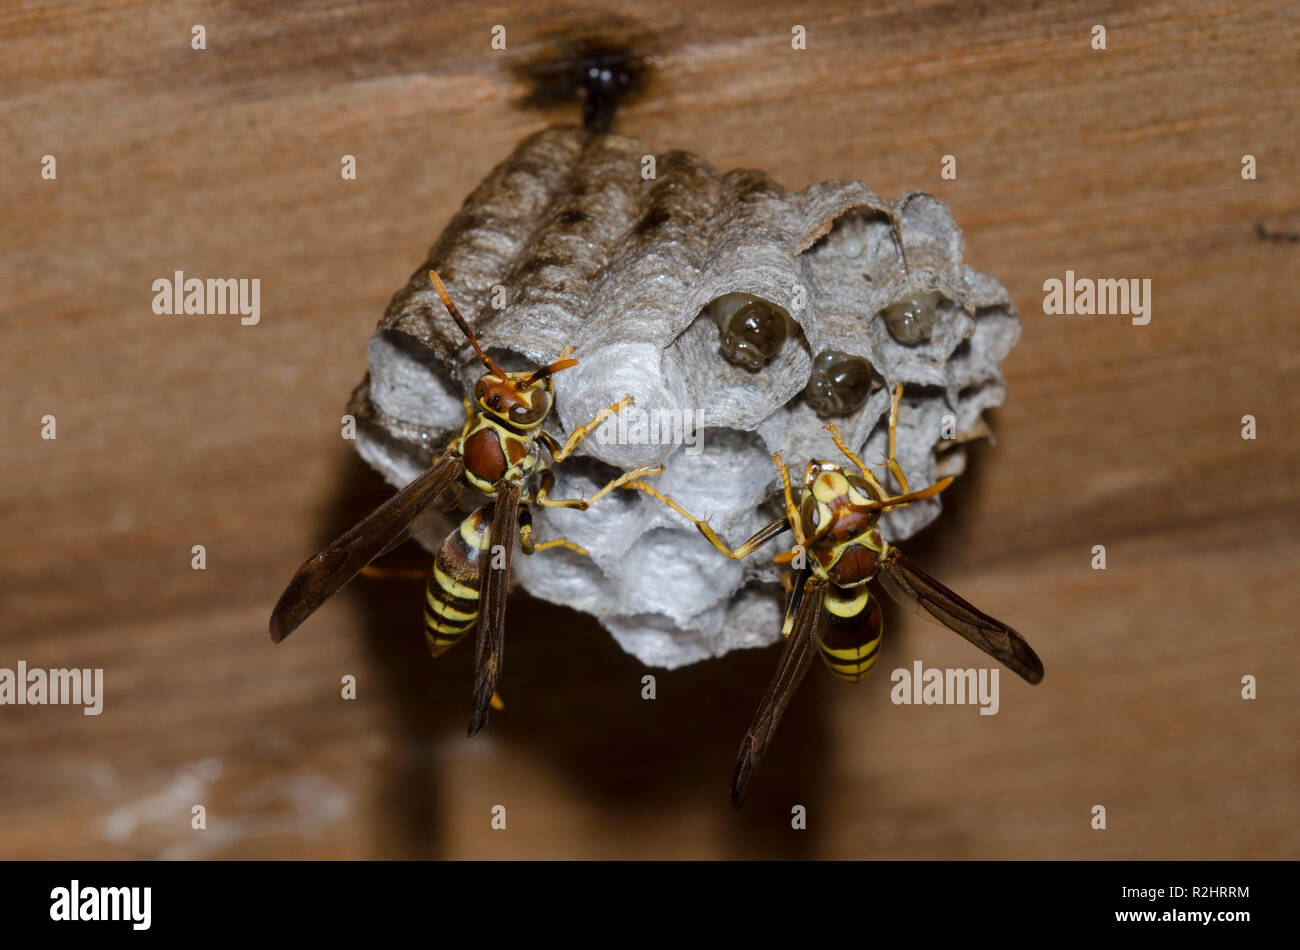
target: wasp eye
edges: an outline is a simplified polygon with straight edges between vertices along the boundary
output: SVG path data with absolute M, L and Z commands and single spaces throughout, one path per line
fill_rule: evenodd
M 867 359 L 832 350 L 825 350 L 815 358 L 805 393 L 808 402 L 820 416 L 846 415 L 861 407 L 866 401 L 872 390 L 883 382 Z
M 815 499 L 810 495 L 806 495 L 801 505 L 800 519 L 805 527 L 814 530 L 818 527 L 820 519 L 819 509 Z
M 938 292 L 932 291 L 923 293 L 913 293 L 901 298 L 884 309 L 883 313 L 886 325 L 891 335 L 900 343 L 907 345 L 915 345 L 929 338 L 936 320 L 936 310 L 942 297 Z
M 867 483 L 864 479 L 856 475 L 848 475 L 847 480 L 850 486 L 855 490 L 865 499 L 869 501 L 877 500 L 878 494 Z

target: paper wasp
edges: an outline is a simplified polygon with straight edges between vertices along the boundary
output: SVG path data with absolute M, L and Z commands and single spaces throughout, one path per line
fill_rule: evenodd
M 782 485 L 785 513 L 734 549 L 728 548 L 705 520 L 699 520 L 645 482 L 635 481 L 630 485 L 654 497 L 693 522 L 714 547 L 730 558 L 741 560 L 789 528 L 794 534 L 796 548 L 775 558 L 795 567 L 782 631 L 785 643 L 776 671 L 741 744 L 731 787 L 732 804 L 739 809 L 787 705 L 818 652 L 833 674 L 851 683 L 861 680 L 876 662 L 883 627 L 881 609 L 865 585 L 875 577 L 896 603 L 926 613 L 1033 684 L 1043 679 L 1043 664 L 1021 635 L 1005 624 L 981 612 L 907 559 L 899 548 L 884 541 L 877 524 L 883 513 L 938 494 L 954 481 L 951 476 L 913 493 L 895 457 L 895 436 L 902 384 L 894 387 L 889 423 L 887 468 L 899 485 L 900 492 L 892 495 L 842 440 L 834 424 L 826 426 L 837 447 L 857 469 L 856 473 L 828 461 L 809 461 L 797 506 L 789 473 L 778 452 L 772 456 Z
M 550 499 L 556 478 L 539 450 L 544 446 L 555 464 L 567 458 L 593 428 L 634 401 L 630 396 L 600 411 L 588 424 L 575 428 L 563 445 L 541 426 L 553 407 L 552 374 L 578 364 L 567 347 L 553 363 L 530 372 L 505 372 L 484 352 L 436 273 L 429 271 L 430 279 L 445 307 L 486 369 L 475 385 L 473 402 L 465 399 L 466 420 L 460 434 L 428 468 L 384 504 L 298 569 L 275 607 L 269 623 L 272 640 L 279 643 L 370 562 L 409 538 L 413 520 L 446 490 L 462 480 L 491 499 L 467 516 L 448 536 L 435 556 L 426 591 L 425 634 L 434 657 L 449 649 L 477 624 L 475 673 L 469 735 L 474 735 L 486 722 L 501 670 L 507 595 L 515 536 L 525 554 L 560 546 L 584 555 L 587 551 L 561 537 L 537 544 L 533 538 L 529 505 L 583 509 L 628 481 L 660 473 L 661 466 L 641 468 L 617 477 L 587 499 Z M 541 485 L 529 496 L 528 482 L 539 475 Z

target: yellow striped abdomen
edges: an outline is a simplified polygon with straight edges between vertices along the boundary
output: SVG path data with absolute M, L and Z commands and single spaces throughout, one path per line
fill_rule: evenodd
M 445 540 L 437 553 L 427 587 L 424 617 L 426 638 L 433 656 L 438 656 L 456 644 L 476 623 L 479 611 L 481 564 L 488 555 L 493 507 L 489 504 L 469 515 Z
M 864 584 L 855 588 L 830 587 L 826 597 L 826 623 L 817 636 L 817 644 L 823 660 L 832 672 L 845 681 L 858 682 L 869 672 L 876 662 L 882 634 L 882 617 L 880 607 L 870 595 Z

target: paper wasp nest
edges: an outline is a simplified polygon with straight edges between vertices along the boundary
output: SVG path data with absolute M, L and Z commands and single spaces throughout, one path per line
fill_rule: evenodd
M 981 412 L 1002 402 L 1005 386 L 997 365 L 1019 338 L 1018 316 L 1002 284 L 962 265 L 963 238 L 943 203 L 917 192 L 886 203 L 859 182 L 830 181 L 792 192 L 757 170 L 723 173 L 682 150 L 656 155 L 634 138 L 553 127 L 529 137 L 471 194 L 405 288 L 396 293 L 368 347 L 370 372 L 352 396 L 360 453 L 396 486 L 414 478 L 462 427 L 463 401 L 481 370 L 428 283 L 427 270 L 436 268 L 486 348 L 509 369 L 549 362 L 569 343 L 582 363 L 555 376 L 556 410 L 547 426 L 561 437 L 628 393 L 637 405 L 586 440 L 577 454 L 557 466 L 557 497 L 588 495 L 618 470 L 662 461 L 656 485 L 736 545 L 780 511 L 772 451 L 782 452 L 797 486 L 809 458 L 844 461 L 822 426 L 834 420 L 850 446 L 882 477 L 890 383 L 905 383 L 896 454 L 914 490 L 964 467 L 964 441 L 987 434 Z M 686 521 L 637 491 L 618 491 L 587 510 L 536 510 L 537 537 L 563 536 L 591 551 L 588 559 L 560 549 L 513 559 L 517 578 L 531 594 L 595 614 L 625 649 L 649 665 L 673 667 L 779 639 L 782 598 L 771 556 L 793 543 L 789 533 L 741 563 L 722 557 Z M 883 521 L 887 539 L 905 539 L 938 516 L 936 498 L 895 512 Z M 435 549 L 446 524 L 420 538 Z M 685 442 L 698 424 L 701 443 Z

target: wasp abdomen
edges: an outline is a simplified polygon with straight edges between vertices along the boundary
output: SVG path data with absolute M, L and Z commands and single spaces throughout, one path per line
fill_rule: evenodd
M 456 644 L 476 623 L 479 611 L 481 566 L 483 558 L 489 556 L 493 506 L 487 505 L 471 514 L 446 539 L 437 553 L 427 587 L 424 617 L 426 638 L 433 656 L 438 656 Z
M 817 637 L 818 648 L 825 663 L 835 675 L 848 682 L 858 682 L 871 670 L 877 658 L 882 632 L 882 617 L 879 605 L 871 596 L 867 588 L 863 586 L 851 589 L 831 587 L 826 596 L 827 621 Z

